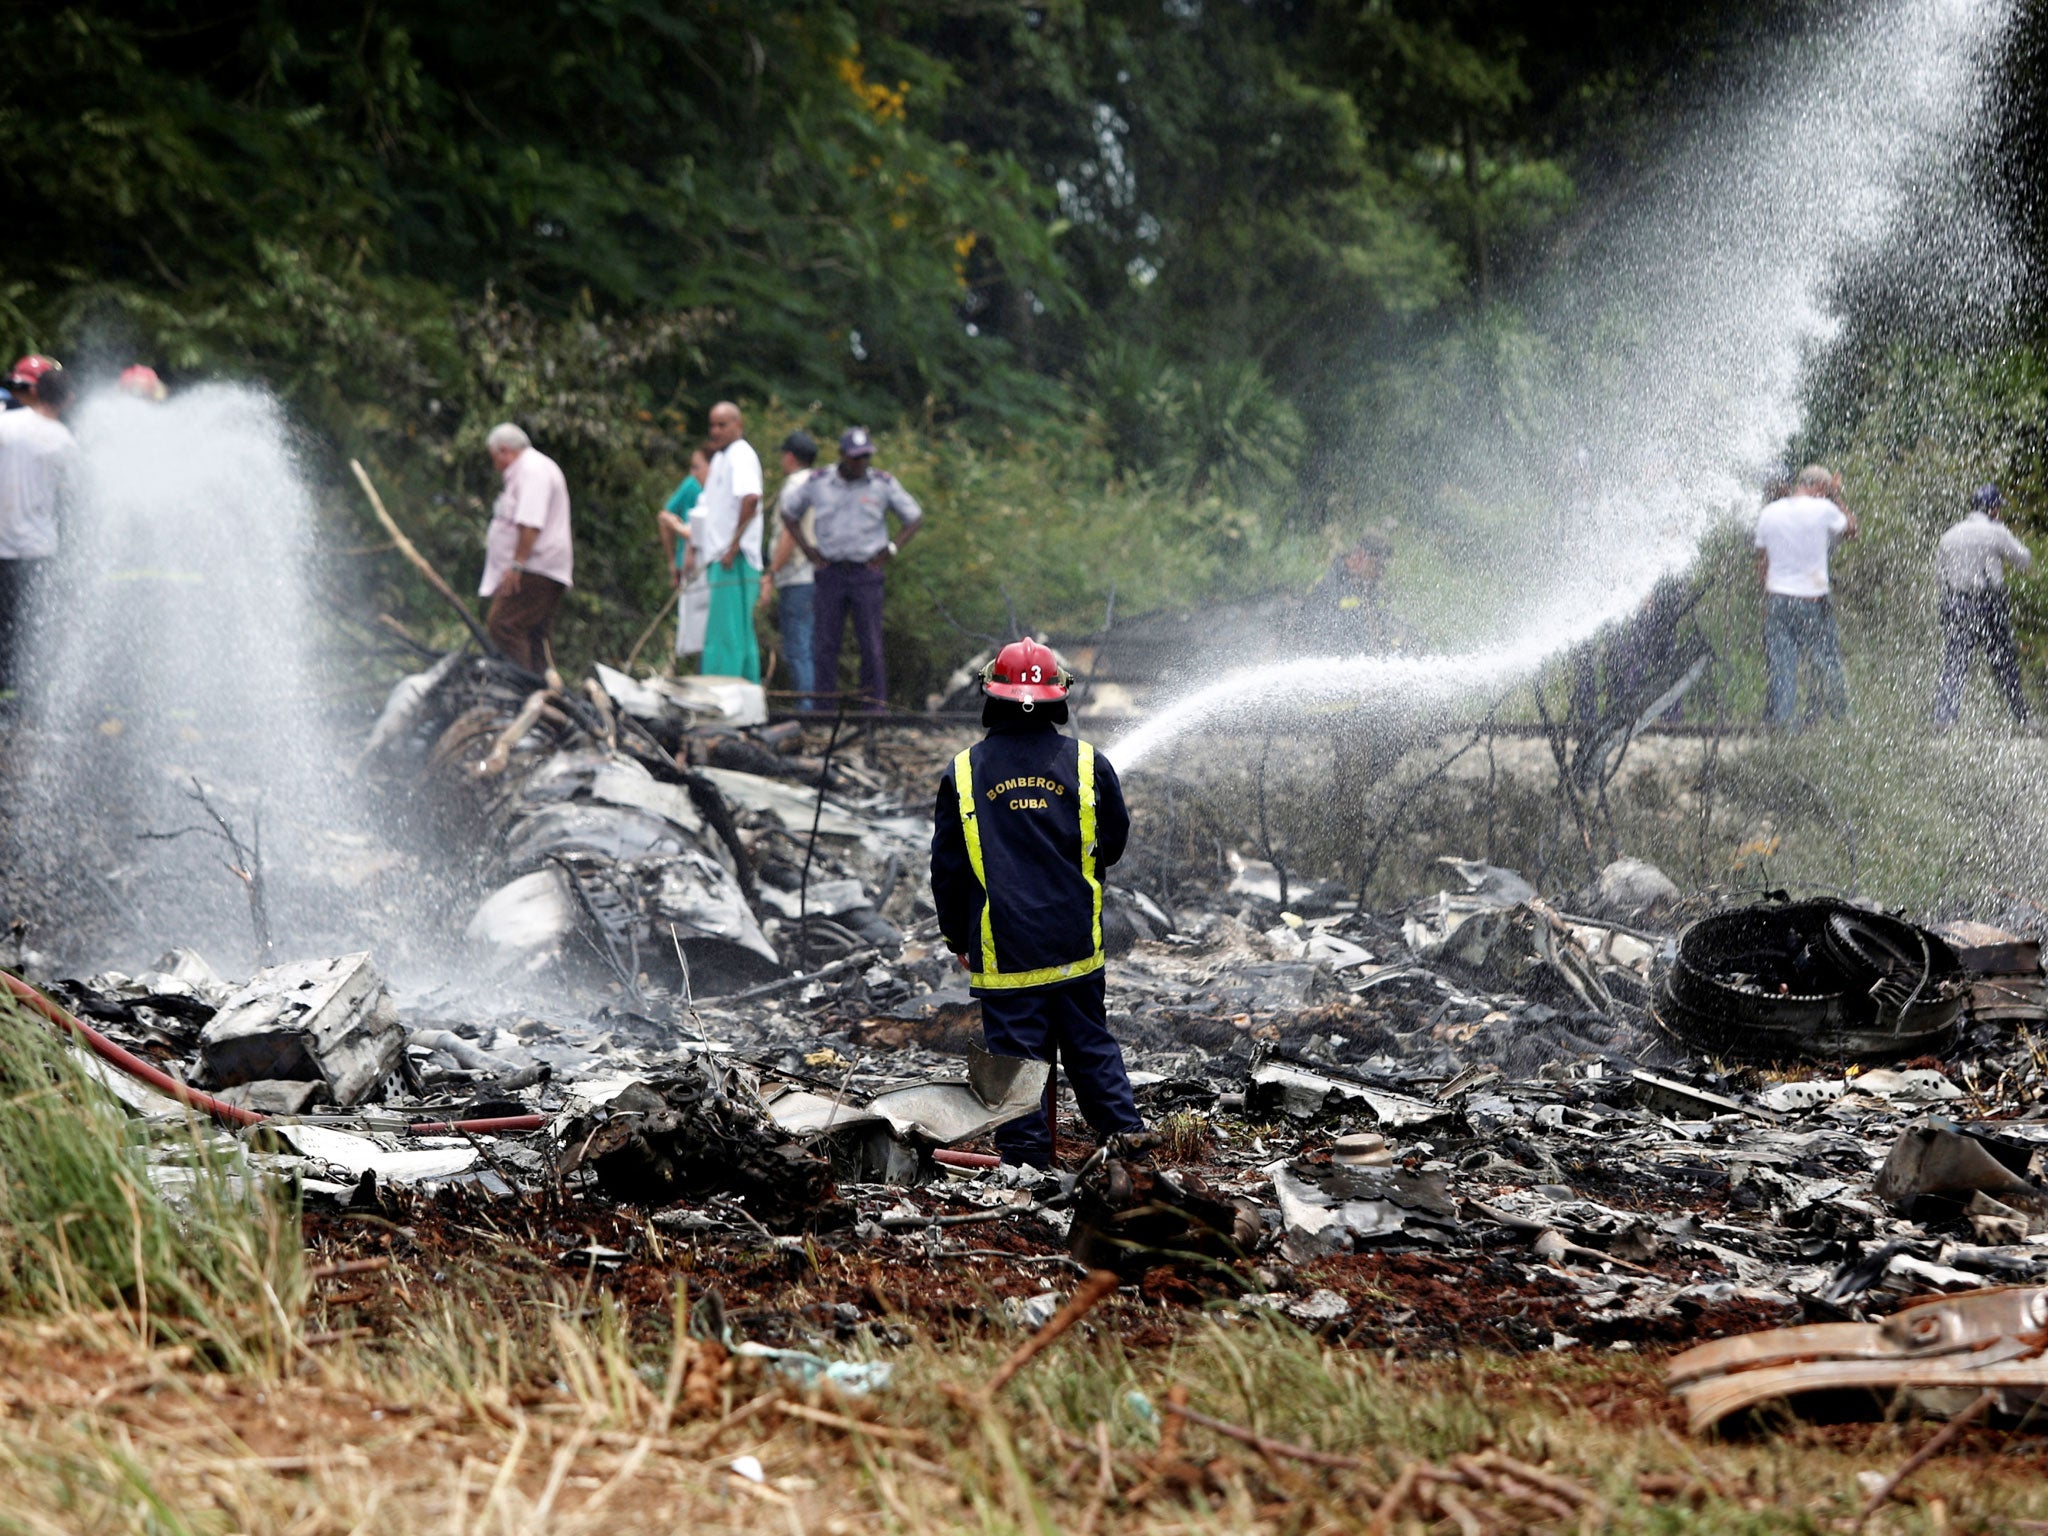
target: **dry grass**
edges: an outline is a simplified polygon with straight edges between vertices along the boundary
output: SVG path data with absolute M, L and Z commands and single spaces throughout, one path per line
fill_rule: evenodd
M 1172 1346 L 1133 1352 L 1118 1341 L 1138 1306 L 1127 1300 L 1051 1349 L 993 1406 L 977 1396 L 1007 1341 L 895 1350 L 896 1380 L 866 1400 L 805 1393 L 761 1366 L 649 1322 L 637 1339 L 614 1307 L 570 1322 L 575 1298 L 561 1295 L 509 1344 L 487 1313 L 442 1309 L 406 1337 L 305 1348 L 288 1371 L 205 1372 L 188 1354 L 123 1345 L 119 1316 L 15 1324 L 0 1334 L 9 1433 L 0 1447 L 0 1529 L 34 1532 L 249 1532 L 595 1536 L 725 1529 L 1037 1532 L 1368 1530 L 1376 1497 L 1409 1466 L 1494 1450 L 1583 1485 L 1600 1503 L 1568 1521 L 1507 1499 L 1455 1498 L 1476 1532 L 1538 1527 L 1659 1531 L 1800 1531 L 1838 1528 L 1860 1500 L 1857 1472 L 1892 1468 L 1931 1431 L 1919 1425 L 1828 1430 L 1796 1427 L 1746 1444 L 1693 1443 L 1676 1434 L 1651 1366 L 1622 1357 L 1395 1365 L 1356 1351 L 1327 1353 L 1297 1331 L 1264 1321 L 1203 1321 Z M 1921 1473 L 1873 1531 L 1991 1530 L 2012 1519 L 2048 1517 L 2048 1486 L 2036 1448 L 1986 1431 Z M 1189 1426 L 1164 1456 L 1165 1406 L 1178 1388 L 1194 1409 L 1296 1444 L 1359 1457 L 1362 1467 L 1332 1469 L 1267 1458 L 1203 1427 Z M 762 1465 L 758 1484 L 732 1470 L 746 1456 Z

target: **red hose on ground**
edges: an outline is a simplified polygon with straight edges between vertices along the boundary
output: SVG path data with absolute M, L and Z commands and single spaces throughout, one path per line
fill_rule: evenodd
M 948 1149 L 936 1149 L 932 1154 L 934 1161 L 943 1165 L 975 1169 L 993 1168 L 1000 1165 L 1001 1159 L 998 1155 Z
M 0 972 L 0 984 L 38 1015 L 83 1039 L 98 1055 L 125 1072 L 176 1099 L 229 1124 L 240 1126 L 254 1125 L 268 1118 L 263 1114 L 227 1103 L 181 1083 L 72 1016 L 69 1012 L 11 974 Z
M 41 1017 L 81 1038 L 94 1052 L 118 1068 L 175 1099 L 231 1125 L 250 1126 L 270 1118 L 263 1113 L 236 1106 L 185 1085 L 82 1022 L 28 984 L 0 970 L 0 985 Z M 409 1134 L 487 1133 L 540 1129 L 547 1117 L 535 1114 L 468 1121 L 412 1123 L 403 1128 Z

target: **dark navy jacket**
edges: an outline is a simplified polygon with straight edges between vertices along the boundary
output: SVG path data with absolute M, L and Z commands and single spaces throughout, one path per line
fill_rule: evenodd
M 1000 724 L 972 748 L 971 764 L 998 965 L 1004 973 L 1029 971 L 1081 961 L 1094 954 L 1093 897 L 1081 869 L 1077 742 L 1048 723 Z M 938 790 L 931 860 L 932 891 L 941 931 L 951 951 L 979 962 L 984 891 L 973 871 L 962 829 L 953 769 L 949 763 Z M 1095 753 L 1097 880 L 1122 857 L 1128 839 L 1130 819 L 1114 769 L 1100 752 Z

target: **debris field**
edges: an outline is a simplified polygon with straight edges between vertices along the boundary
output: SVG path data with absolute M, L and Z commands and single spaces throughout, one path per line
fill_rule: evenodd
M 849 1340 L 885 1341 L 892 1317 L 972 1331 L 998 1306 L 1014 1325 L 1044 1325 L 1083 1275 L 1113 1272 L 1127 1288 L 1122 1326 L 1169 1338 L 1185 1317 L 1278 1312 L 1329 1341 L 1424 1357 L 1458 1349 L 1681 1351 L 1670 1373 L 1695 1429 L 1788 1395 L 1908 1392 L 1924 1412 L 2023 1415 L 2048 1384 L 2048 1063 L 2039 933 L 1967 923 L 1939 931 L 1837 900 L 1721 907 L 1626 859 L 1564 906 L 1507 870 L 1446 856 L 1443 887 L 1397 912 L 1362 912 L 1335 886 L 1282 894 L 1276 870 L 1240 855 L 1174 872 L 1172 895 L 1111 885 L 1109 1006 L 1151 1133 L 1097 1148 L 1044 1065 L 986 1055 L 964 975 L 937 940 L 924 881 L 931 787 L 952 741 L 828 720 L 767 725 L 758 690 L 600 673 L 577 693 L 475 657 L 451 657 L 395 689 L 357 768 L 431 837 L 479 851 L 463 956 L 478 982 L 414 996 L 393 991 L 371 953 L 287 957 L 235 986 L 187 950 L 142 973 L 43 977 L 45 993 L 100 1043 L 99 1078 L 146 1122 L 185 1123 L 176 1095 L 204 1094 L 237 1161 L 296 1182 L 319 1261 L 351 1279 L 322 1295 L 334 1327 L 370 1327 L 401 1300 L 376 1278 L 380 1259 L 493 1264 L 586 1279 L 661 1306 L 680 1276 L 718 1308 L 729 1341 L 850 1383 Z M 1062 1168 L 998 1166 L 987 1134 L 1059 1095 Z M 109 1063 L 123 1050 L 166 1077 L 156 1088 Z M 162 1178 L 179 1176 L 177 1136 L 163 1136 Z

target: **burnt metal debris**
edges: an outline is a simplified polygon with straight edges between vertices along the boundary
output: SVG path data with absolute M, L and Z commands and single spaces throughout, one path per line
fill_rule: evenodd
M 1992 1392 L 1998 1413 L 2017 1419 L 2037 1412 L 2048 1390 L 2048 1288 L 1998 1287 L 1966 1295 L 1926 1301 L 1904 1308 L 1878 1323 L 1846 1322 L 1812 1324 L 1717 1341 L 1684 1352 L 1669 1362 L 1667 1381 L 1686 1404 L 1691 1430 L 1701 1433 L 1737 1413 L 1766 1403 L 1821 1394 L 1862 1396 L 1871 1402 L 1874 1416 L 1901 1396 L 1928 1415 L 1945 1417 L 1968 1408 L 1980 1393 Z
M 851 1213 L 835 1204 L 831 1161 L 779 1127 L 764 1110 L 755 1084 L 739 1069 L 702 1057 L 651 1083 L 628 1082 L 598 1105 L 574 1109 L 560 1124 L 557 1175 L 565 1178 L 588 1166 L 605 1196 L 654 1209 L 687 1199 L 729 1195 L 743 1199 L 751 1215 L 776 1231 L 790 1231 L 808 1221 L 831 1225 L 850 1224 Z
M 2041 1351 L 1997 1361 L 1892 1349 L 1900 1306 L 1938 1292 L 1975 1322 L 2048 1281 L 2048 1063 L 2039 934 L 1964 924 L 1937 931 L 1839 901 L 1773 901 L 1713 911 L 1648 865 L 1624 860 L 1575 897 L 1546 898 L 1513 870 L 1447 857 L 1442 888 L 1395 912 L 1363 912 L 1339 887 L 1302 886 L 1238 851 L 1206 865 L 1150 857 L 1108 892 L 1109 1006 L 1152 1135 L 1094 1150 L 1063 1092 L 1056 1094 L 1064 1169 L 1022 1170 L 972 1155 L 992 1128 L 1044 1102 L 1046 1068 L 982 1054 L 977 1005 L 935 931 L 923 875 L 932 783 L 957 742 L 883 728 L 855 750 L 826 750 L 830 726 L 769 725 L 746 685 L 638 680 L 605 670 L 580 692 L 475 657 L 441 663 L 396 688 L 358 771 L 405 807 L 423 843 L 470 849 L 468 991 L 387 989 L 368 956 L 298 960 L 232 988 L 187 952 L 145 971 L 52 984 L 65 1006 L 175 1077 L 235 1094 L 275 1118 L 239 1134 L 251 1164 L 297 1180 L 310 1208 L 351 1205 L 392 1184 L 492 1200 L 619 1202 L 644 1212 L 654 1232 L 747 1252 L 846 1247 L 928 1271 L 944 1265 L 1022 1306 L 1065 1272 L 1112 1270 L 1157 1299 L 1280 1311 L 1329 1338 L 1392 1347 L 1628 1348 L 1827 1325 L 1865 1383 L 1947 1389 L 1966 1367 L 2017 1393 Z M 1805 1385 L 1769 1375 L 1826 1363 L 1740 1340 L 1688 1357 L 1676 1380 L 1699 1427 Z M 137 1115 L 183 1119 L 169 1097 L 121 1084 Z M 799 1332 L 765 1342 L 828 1354 L 831 1338 Z
M 1842 1057 L 1855 1060 L 1883 1060 L 1940 1052 L 1953 1041 L 1970 985 L 1957 952 L 1934 932 L 1898 918 L 1829 899 L 1756 906 L 1702 917 L 1682 933 L 1658 998 L 1660 1019 L 1686 1042 L 1712 1052 L 1753 1060 Z

